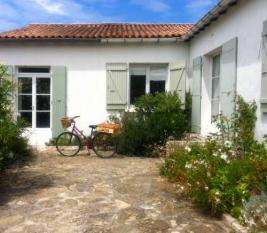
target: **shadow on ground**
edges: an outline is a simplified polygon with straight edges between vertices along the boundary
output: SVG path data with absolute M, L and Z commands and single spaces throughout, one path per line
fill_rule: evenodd
M 37 190 L 47 188 L 53 185 L 53 181 L 54 177 L 49 176 L 45 174 L 39 173 L 41 172 L 27 171 L 21 171 L 20 168 L 14 169 L 16 170 L 9 169 L 5 171 L 0 174 L 0 206 L 5 204 L 12 199 L 26 195 L 33 194 L 37 192 Z

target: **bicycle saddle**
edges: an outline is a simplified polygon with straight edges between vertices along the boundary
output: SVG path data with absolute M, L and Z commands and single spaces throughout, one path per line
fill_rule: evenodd
M 97 128 L 97 125 L 89 125 L 90 128 L 95 129 Z

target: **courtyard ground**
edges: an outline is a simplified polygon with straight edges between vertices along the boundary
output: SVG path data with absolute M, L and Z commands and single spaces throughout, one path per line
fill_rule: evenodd
M 185 232 L 210 233 L 231 232 L 231 230 L 224 222 L 201 213 L 198 208 L 176 191 L 175 186 L 159 175 L 160 159 L 142 158 L 117 157 L 110 159 L 101 159 L 95 156 L 89 156 L 84 153 L 76 157 L 66 158 L 58 155 L 54 150 L 39 152 L 34 160 L 25 166 L 9 169 L 4 173 L 0 175 L 0 233 L 7 233 L 106 233 L 159 233 L 164 232 L 181 233 Z

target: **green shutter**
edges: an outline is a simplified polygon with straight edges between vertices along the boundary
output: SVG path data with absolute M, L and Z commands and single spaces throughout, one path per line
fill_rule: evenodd
M 125 109 L 125 108 L 127 104 L 127 83 L 128 71 L 128 67 L 126 63 L 110 63 L 106 65 L 107 80 L 106 81 L 106 91 L 107 109 L 110 110 L 120 110 Z
M 267 20 L 263 22 L 263 36 L 267 36 Z
M 185 62 L 183 61 L 179 62 L 171 63 L 170 66 L 170 92 L 177 92 L 181 99 L 181 101 L 184 105 L 185 101 L 186 87 L 186 73 Z
M 261 90 L 261 112 L 263 113 L 267 113 L 267 21 L 265 21 L 263 25 L 262 45 L 262 73 Z
M 67 74 L 66 67 L 62 66 L 53 66 L 52 69 L 52 136 L 53 138 L 57 137 L 60 133 L 64 131 L 64 130 L 61 125 L 60 119 L 65 116 L 66 116 L 66 76 Z
M 193 69 L 192 88 L 192 124 L 191 122 L 192 128 L 192 132 L 195 133 L 200 133 L 201 131 L 201 99 L 202 79 L 202 57 L 198 57 L 194 59 L 193 60 Z
M 220 88 L 220 109 L 223 114 L 228 117 L 230 117 L 234 111 L 235 109 L 236 84 L 237 68 L 237 38 L 235 38 L 231 40 L 222 45 L 221 62 L 221 67 Z

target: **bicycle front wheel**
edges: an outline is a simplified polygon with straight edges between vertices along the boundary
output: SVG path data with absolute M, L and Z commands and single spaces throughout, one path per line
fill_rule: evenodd
M 99 157 L 104 158 L 109 158 L 113 156 L 116 152 L 116 144 L 113 135 L 111 134 L 101 132 L 96 134 L 93 140 L 93 149 L 94 151 Z
M 56 147 L 59 153 L 64 156 L 73 156 L 77 155 L 81 148 L 81 142 L 78 136 L 72 133 L 68 132 L 64 132 L 58 136 L 56 140 Z

